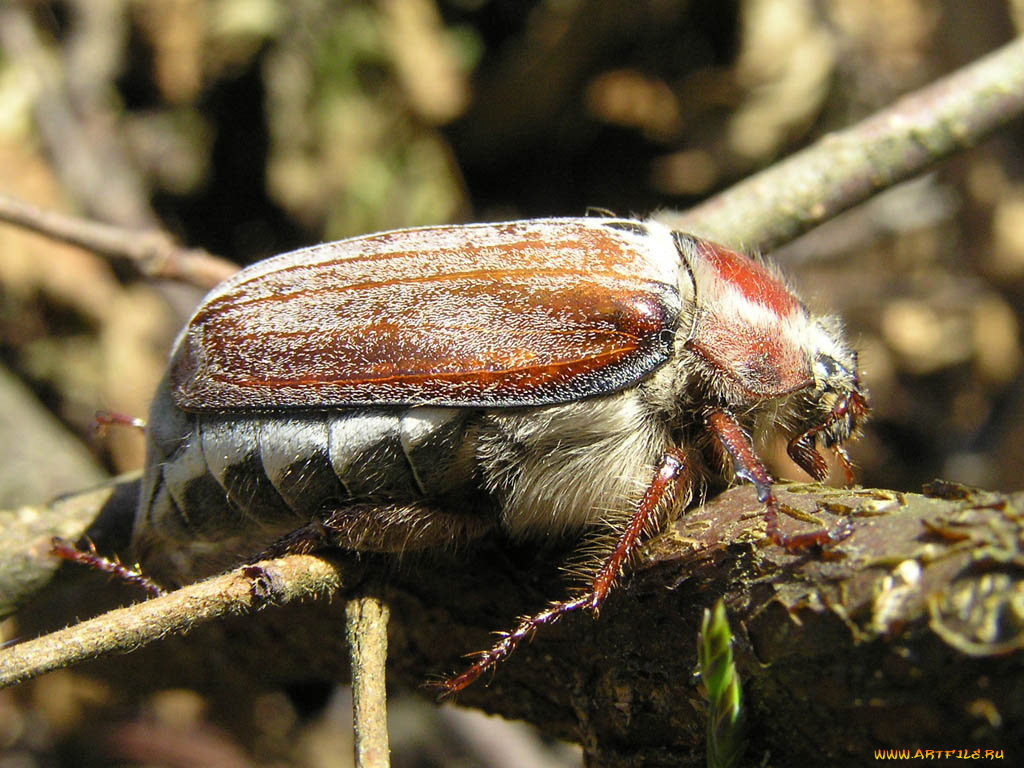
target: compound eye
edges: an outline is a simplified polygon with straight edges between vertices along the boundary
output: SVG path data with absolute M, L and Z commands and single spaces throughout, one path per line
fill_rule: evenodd
M 827 380 L 836 376 L 841 372 L 845 372 L 845 368 L 832 357 L 826 354 L 819 354 L 816 358 L 814 364 L 814 368 L 816 376 L 819 380 Z

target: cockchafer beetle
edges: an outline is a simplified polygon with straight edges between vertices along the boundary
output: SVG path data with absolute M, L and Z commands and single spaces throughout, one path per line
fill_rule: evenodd
M 267 259 L 240 271 L 209 294 L 180 334 L 150 413 L 147 467 L 133 537 L 139 559 L 156 573 L 194 574 L 206 553 L 252 553 L 278 539 L 306 549 L 318 542 L 360 551 L 427 549 L 470 540 L 498 527 L 516 539 L 577 536 L 588 530 L 604 530 L 605 550 L 582 593 L 526 618 L 445 688 L 458 691 L 507 654 L 534 629 L 576 609 L 597 610 L 644 534 L 686 507 L 705 480 L 732 474 L 757 486 L 771 541 L 791 549 L 839 540 L 846 529 L 783 536 L 769 474 L 753 448 L 750 435 L 785 434 L 790 456 L 816 480 L 827 474 L 817 443 L 835 449 L 850 479 L 850 466 L 842 447 L 870 412 L 856 372 L 857 361 L 834 317 L 813 315 L 767 264 L 648 220 L 567 218 L 404 229 L 318 245 Z

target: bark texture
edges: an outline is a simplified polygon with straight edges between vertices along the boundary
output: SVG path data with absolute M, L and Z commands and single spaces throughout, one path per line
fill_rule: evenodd
M 770 750 L 775 765 L 824 758 L 833 765 L 861 765 L 878 749 L 1008 749 L 1024 741 L 1024 623 L 1021 611 L 1024 494 L 1004 495 L 936 482 L 923 495 L 805 485 L 780 486 L 787 532 L 851 518 L 854 533 L 831 552 L 790 554 L 764 541 L 760 506 L 749 487 L 734 488 L 690 512 L 647 546 L 644 556 L 606 603 L 598 620 L 578 614 L 542 631 L 493 674 L 460 694 L 459 703 L 534 723 L 547 734 L 583 743 L 590 766 L 703 764 L 705 708 L 695 676 L 696 638 L 702 611 L 722 596 L 729 611 L 747 705 L 752 760 Z M 214 602 L 245 596 L 244 615 L 204 607 L 205 614 L 225 617 L 208 623 L 156 617 L 138 646 L 175 631 L 190 630 L 189 637 L 168 637 L 137 652 L 91 663 L 92 672 L 141 690 L 172 685 L 194 686 L 225 703 L 261 689 L 316 679 L 348 680 L 344 596 L 358 589 L 367 574 L 383 575 L 390 612 L 389 684 L 419 689 L 428 678 L 460 670 L 464 653 L 489 646 L 494 632 L 566 592 L 559 553 L 512 547 L 497 538 L 470 552 L 437 554 L 396 562 L 349 556 L 291 569 L 243 569 L 221 590 L 205 587 Z M 25 582 L 32 606 L 18 617 L 24 634 L 51 629 L 110 599 L 115 591 L 94 575 L 67 567 L 42 592 L 37 576 Z M 51 566 L 37 549 L 17 567 L 21 574 Z M 96 506 L 96 493 L 61 502 Z M 100 617 L 113 630 L 124 625 L 124 615 Z M 5 672 L 16 646 L 0 655 L 0 673 Z M 293 578 L 305 580 L 297 590 L 277 582 Z M 107 518 L 119 503 L 108 499 Z M 126 609 L 143 613 L 149 602 Z

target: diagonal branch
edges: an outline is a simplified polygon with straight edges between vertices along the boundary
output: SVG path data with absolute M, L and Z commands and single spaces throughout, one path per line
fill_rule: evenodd
M 247 565 L 158 597 L 113 611 L 5 649 L 0 655 L 0 688 L 16 684 L 53 670 L 112 653 L 132 651 L 167 635 L 186 634 L 196 626 L 215 618 L 253 612 L 268 604 L 278 604 L 331 594 L 348 584 L 349 578 L 342 568 L 328 560 L 309 555 L 291 555 L 283 558 Z
M 664 212 L 656 217 L 669 226 L 744 249 L 767 251 L 789 241 L 877 193 L 929 168 L 939 161 L 976 144 L 1024 112 L 1024 37 L 905 97 L 854 126 L 826 136 L 809 147 L 684 212 Z
M 200 249 L 181 248 L 166 232 L 154 230 L 140 231 L 45 210 L 0 193 L 0 220 L 63 242 L 69 243 L 105 256 L 131 260 L 143 275 L 153 278 L 180 280 L 203 288 L 210 288 L 238 270 L 237 265 Z

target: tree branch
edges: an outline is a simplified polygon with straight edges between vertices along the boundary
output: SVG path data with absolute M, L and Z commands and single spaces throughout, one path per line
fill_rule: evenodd
M 238 266 L 229 261 L 213 255 L 202 249 L 190 249 L 179 247 L 167 233 L 155 230 L 141 231 L 105 224 L 42 209 L 0 193 L 0 220 L 111 258 L 127 259 L 133 262 L 140 272 L 148 277 L 179 280 L 204 288 L 212 287 L 238 270 Z
M 390 763 L 386 699 L 385 670 L 387 659 L 387 631 L 390 610 L 378 596 L 366 593 L 349 600 L 346 607 L 347 630 L 346 635 L 350 650 L 356 768 L 388 768 Z
M 231 614 L 251 613 L 270 603 L 279 604 L 333 593 L 348 582 L 342 570 L 328 560 L 306 555 L 294 555 L 283 558 L 250 564 L 163 595 L 80 622 L 69 627 L 13 646 L 0 653 L 0 688 L 19 683 L 47 672 L 112 653 L 132 651 L 168 635 L 186 634 L 199 624 Z
M 1009 620 L 1024 577 L 1024 494 L 1006 496 L 937 483 L 926 496 L 806 485 L 779 486 L 786 534 L 848 518 L 854 532 L 829 555 L 791 554 L 764 541 L 762 506 L 749 486 L 734 489 L 695 509 L 648 546 L 639 565 L 605 605 L 598 620 L 579 614 L 543 631 L 498 668 L 491 682 L 481 681 L 460 694 L 459 702 L 535 723 L 548 734 L 581 741 L 595 766 L 701 764 L 705 713 L 692 679 L 701 611 L 723 596 L 736 637 L 736 657 L 748 704 L 752 749 L 782 754 L 790 761 L 826 756 L 832 765 L 861 765 L 874 748 L 917 745 L 1004 748 L 1024 739 L 1024 707 L 1018 689 L 1024 665 L 1024 631 Z M 261 564 L 257 571 L 236 571 L 4 651 L 0 665 L 8 682 L 55 666 L 52 659 L 81 660 L 91 637 L 112 638 L 101 649 L 107 653 L 161 638 L 149 653 L 134 653 L 133 691 L 150 686 L 197 685 L 215 697 L 231 693 L 220 677 L 268 686 L 314 677 L 347 681 L 348 663 L 338 629 L 345 620 L 345 601 L 286 602 L 318 590 L 349 592 L 356 581 L 325 561 L 308 556 Z M 489 646 L 493 633 L 567 591 L 555 557 L 496 539 L 472 553 L 433 556 L 429 566 L 390 568 L 384 596 L 391 609 L 390 681 L 398 687 L 419 687 L 428 675 L 459 671 L 465 652 Z M 170 641 L 166 634 L 190 629 L 209 616 L 222 616 L 219 630 Z M 19 617 L 26 631 L 43 631 L 36 610 Z M 229 673 L 194 659 L 215 659 L 230 655 Z M 367 573 L 378 573 L 388 560 L 365 558 Z M 49 655 L 27 654 L 34 642 Z
M 941 160 L 974 145 L 1024 112 L 1024 38 L 1019 38 L 1004 47 L 902 99 L 848 129 L 828 135 L 811 146 L 684 212 L 663 212 L 655 217 L 672 227 L 736 247 L 766 251 L 787 242 L 875 194 L 929 168 Z

